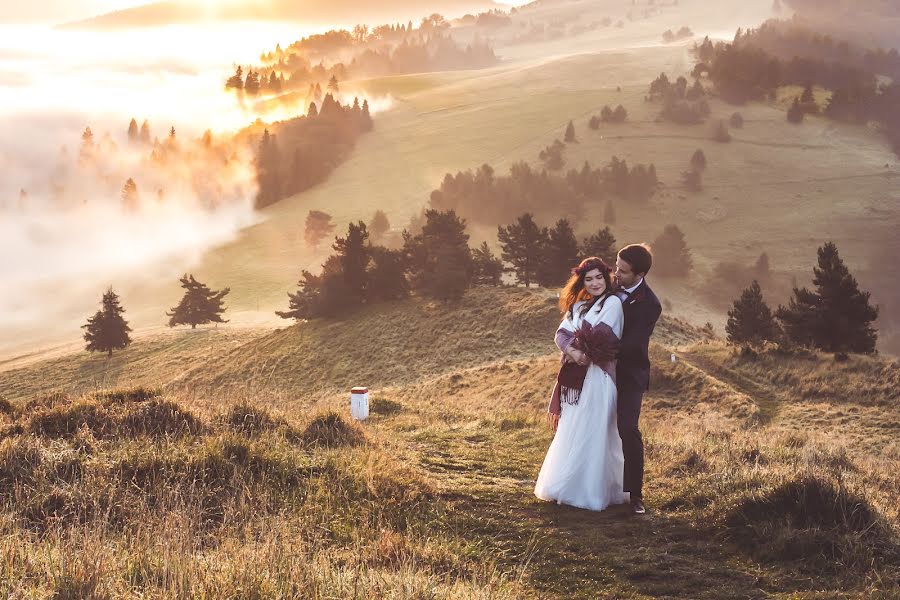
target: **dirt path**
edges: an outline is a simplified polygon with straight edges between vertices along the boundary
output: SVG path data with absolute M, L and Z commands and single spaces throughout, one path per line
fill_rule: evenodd
M 700 370 L 708 376 L 720 381 L 750 397 L 759 406 L 759 424 L 768 426 L 778 415 L 782 404 L 780 399 L 768 388 L 736 372 L 722 367 L 701 354 L 690 352 L 680 352 L 676 355 L 687 364 Z

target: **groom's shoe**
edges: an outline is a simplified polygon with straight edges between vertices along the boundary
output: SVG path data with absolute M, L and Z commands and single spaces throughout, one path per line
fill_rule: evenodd
M 646 509 L 644 504 L 642 498 L 638 497 L 631 500 L 631 506 L 633 514 L 642 515 L 646 513 Z

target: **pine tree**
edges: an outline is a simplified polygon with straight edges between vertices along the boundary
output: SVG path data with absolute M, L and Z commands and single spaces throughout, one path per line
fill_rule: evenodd
M 404 249 L 412 288 L 426 296 L 441 299 L 460 299 L 471 284 L 474 273 L 471 250 L 468 245 L 469 236 L 466 232 L 466 221 L 458 216 L 454 210 L 440 211 L 430 209 L 425 211 L 425 222 L 420 233 L 414 236 L 405 231 L 404 238 Z
M 737 344 L 748 342 L 757 343 L 767 340 L 775 340 L 777 333 L 777 326 L 770 309 L 763 299 L 759 283 L 754 279 L 749 288 L 743 290 L 740 298 L 735 301 L 732 309 L 728 311 L 728 320 L 725 328 L 728 341 Z
M 136 121 L 133 117 L 129 124 L 127 135 L 130 143 L 136 143 L 139 138 L 139 131 L 138 126 Z
M 139 137 L 140 141 L 145 144 L 150 144 L 151 140 L 151 134 L 148 121 L 145 119 L 141 126 Z
M 281 159 L 276 137 L 272 135 L 265 129 L 258 151 L 256 163 L 258 190 L 256 204 L 258 208 L 264 207 L 276 202 L 282 198 Z
M 369 104 L 367 99 L 364 99 L 362 107 L 363 129 L 365 131 L 370 131 L 373 127 L 373 121 L 370 112 Z
M 390 229 L 390 224 L 385 212 L 379 209 L 375 211 L 375 213 L 368 227 L 372 240 L 376 242 L 380 242 L 384 236 Z
M 580 256 L 582 259 L 594 256 L 602 258 L 610 266 L 614 265 L 617 252 L 616 247 L 616 240 L 609 227 L 607 226 L 602 228 L 596 233 L 584 239 L 580 251 Z
M 370 287 L 368 294 L 369 301 L 385 301 L 403 298 L 409 296 L 409 284 L 406 277 L 406 266 L 405 253 L 401 250 L 394 250 L 374 245 L 371 249 L 372 262 L 371 260 L 368 276 Z
M 249 94 L 254 95 L 258 93 L 260 85 L 259 78 L 259 74 L 251 69 L 248 73 L 245 80 L 244 86 L 244 90 Z
M 869 304 L 870 293 L 859 291 L 857 282 L 844 264 L 834 243 L 828 242 L 818 249 L 818 266 L 813 268 L 816 291 L 795 288 L 788 307 L 779 307 L 776 315 L 789 338 L 798 343 L 812 345 L 824 351 L 839 353 L 847 352 L 870 353 L 875 351 L 878 331 L 870 325 L 878 318 L 878 308 Z
M 183 324 L 189 324 L 193 330 L 198 324 L 217 323 L 225 323 L 221 316 L 225 309 L 223 302 L 224 297 L 230 292 L 229 287 L 219 291 L 212 290 L 204 284 L 199 282 L 191 275 L 186 274 L 180 280 L 181 286 L 186 290 L 179 304 L 165 314 L 170 317 L 168 325 L 172 327 Z
M 654 256 L 653 266 L 655 272 L 662 276 L 687 276 L 693 265 L 691 255 L 682 232 L 676 225 L 671 224 L 666 226 L 661 234 L 652 245 Z
M 340 262 L 341 271 L 345 286 L 350 298 L 357 302 L 364 302 L 367 296 L 368 284 L 368 267 L 371 256 L 368 231 L 364 221 L 348 224 L 348 231 L 346 236 L 336 238 L 331 248 L 336 252 Z
M 94 137 L 90 127 L 86 127 L 86 128 L 82 135 L 82 142 L 79 157 L 79 162 L 84 165 L 91 161 L 93 159 L 95 146 L 94 145 Z
M 240 90 L 244 88 L 243 74 L 242 67 L 238 65 L 236 68 L 235 74 L 226 81 L 225 88 L 232 88 Z
M 537 283 L 543 287 L 556 287 L 564 284 L 571 274 L 571 269 L 578 265 L 580 249 L 570 223 L 565 219 L 559 219 L 553 228 L 549 229 L 547 238 L 540 266 L 537 273 Z
M 82 328 L 85 329 L 84 339 L 87 343 L 86 350 L 90 352 L 107 352 L 110 357 L 114 350 L 125 348 L 132 342 L 128 334 L 132 330 L 122 316 L 125 311 L 120 305 L 118 297 L 110 287 L 103 295 L 101 303 L 101 309 L 94 314 Z
M 331 215 L 322 211 L 315 210 L 311 210 L 308 214 L 306 219 L 304 237 L 306 243 L 311 249 L 317 249 L 322 240 L 329 236 L 335 228 Z
M 329 81 L 327 88 L 332 94 L 337 94 L 339 90 L 339 86 L 338 81 L 335 75 L 332 75 Z
M 140 202 L 140 198 L 135 181 L 130 177 L 125 183 L 121 194 L 122 204 L 126 211 L 133 212 L 138 209 Z
M 524 283 L 527 289 L 537 278 L 537 273 L 541 263 L 542 254 L 548 237 L 548 232 L 546 228 L 540 229 L 530 213 L 525 213 L 517 219 L 516 223 L 506 226 L 498 226 L 498 238 L 501 248 L 501 255 L 504 262 L 511 264 L 511 269 L 515 274 L 517 282 Z
M 572 143 L 576 141 L 575 131 L 573 122 L 574 121 L 570 120 L 565 131 L 564 138 L 565 143 Z
M 315 102 L 311 102 L 309 106 L 308 112 L 307 115 L 308 117 L 313 118 L 318 116 L 318 112 L 317 107 Z
M 690 162 L 691 170 L 701 172 L 705 170 L 707 166 L 707 160 L 704 153 L 701 149 L 697 149 L 691 158 Z
M 496 286 L 500 285 L 503 271 L 503 262 L 492 253 L 486 241 L 480 246 L 472 250 L 473 272 L 473 284 L 480 285 L 489 285 Z

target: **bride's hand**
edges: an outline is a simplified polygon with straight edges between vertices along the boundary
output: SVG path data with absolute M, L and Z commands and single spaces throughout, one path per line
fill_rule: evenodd
M 556 432 L 558 426 L 560 415 L 556 414 L 548 413 L 548 422 L 552 430 L 552 431 Z

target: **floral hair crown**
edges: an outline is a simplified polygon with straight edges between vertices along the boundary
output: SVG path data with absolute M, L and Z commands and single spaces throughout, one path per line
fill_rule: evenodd
M 599 260 L 587 261 L 581 265 L 578 266 L 571 269 L 572 274 L 581 277 L 587 272 L 594 269 L 600 269 L 601 271 L 612 272 L 612 269 L 601 259 Z

